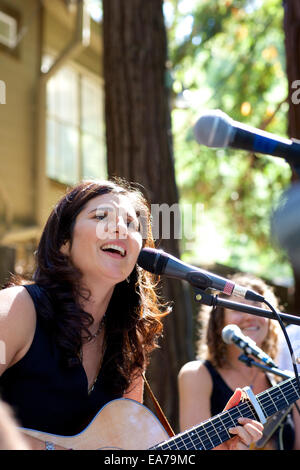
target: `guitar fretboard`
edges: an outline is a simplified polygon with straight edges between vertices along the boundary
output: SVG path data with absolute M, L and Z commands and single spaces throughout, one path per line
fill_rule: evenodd
M 247 400 L 234 407 L 227 411 L 221 413 L 193 428 L 183 432 L 162 443 L 150 448 L 158 450 L 209 450 L 219 445 L 232 437 L 228 430 L 229 429 L 238 425 L 238 417 L 244 417 L 252 419 L 257 419 L 257 415 L 251 402 Z M 288 379 L 273 387 L 257 395 L 256 398 L 266 418 L 285 408 L 293 403 L 300 397 L 300 394 L 295 377 L 292 379 Z
M 287 407 L 298 400 L 300 397 L 300 393 L 297 382 L 297 378 L 291 378 L 293 379 L 288 379 L 269 389 L 263 392 L 259 393 L 256 397 L 263 412 L 266 417 L 267 418 L 271 416 L 277 412 Z

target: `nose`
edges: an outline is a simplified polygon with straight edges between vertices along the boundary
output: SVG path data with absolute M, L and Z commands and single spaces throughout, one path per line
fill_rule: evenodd
M 127 238 L 128 233 L 128 229 L 127 224 L 122 216 L 121 217 L 120 215 L 116 217 L 115 226 L 115 232 L 119 234 L 119 238 Z

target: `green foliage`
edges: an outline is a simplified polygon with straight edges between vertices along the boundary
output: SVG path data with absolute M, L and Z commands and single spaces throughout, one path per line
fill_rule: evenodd
M 248 270 L 273 279 L 291 276 L 291 271 L 283 253 L 273 245 L 270 235 L 270 215 L 285 187 L 289 186 L 291 174 L 289 166 L 282 159 L 227 149 L 215 150 L 200 146 L 194 140 L 192 127 L 198 116 L 208 109 L 221 109 L 235 119 L 280 135 L 286 135 L 288 106 L 286 100 L 288 92 L 285 68 L 285 59 L 282 0 L 165 0 L 166 23 L 168 28 L 170 61 L 173 78 L 173 108 L 172 115 L 177 181 L 180 191 L 182 203 L 202 203 L 204 208 L 202 219 L 195 226 L 195 239 L 193 243 L 183 243 L 184 258 L 202 261 L 213 261 L 206 256 L 209 252 L 214 261 L 230 265 L 238 269 Z

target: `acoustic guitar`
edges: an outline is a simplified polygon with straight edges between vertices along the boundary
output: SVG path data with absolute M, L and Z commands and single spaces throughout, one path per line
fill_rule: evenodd
M 48 441 L 63 448 L 78 450 L 182 450 L 209 450 L 224 442 L 232 437 L 228 429 L 238 425 L 238 417 L 245 417 L 257 420 L 264 424 L 267 419 L 279 411 L 288 407 L 300 397 L 300 393 L 295 377 L 281 382 L 273 387 L 255 396 L 249 386 L 243 389 L 245 397 L 238 405 L 215 416 L 190 429 L 170 438 L 158 419 L 150 410 L 140 403 L 130 399 L 123 398 L 111 401 L 102 408 L 86 428 L 78 434 L 71 436 L 64 436 L 46 433 L 21 427 L 21 431 L 28 435 L 45 442 Z

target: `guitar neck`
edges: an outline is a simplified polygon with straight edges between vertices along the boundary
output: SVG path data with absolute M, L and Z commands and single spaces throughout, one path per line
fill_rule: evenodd
M 209 450 L 219 445 L 232 437 L 228 430 L 229 428 L 237 426 L 239 417 L 244 417 L 257 420 L 258 417 L 254 407 L 250 401 L 248 400 L 242 402 L 238 405 L 211 418 L 187 431 L 185 431 L 166 441 L 151 448 L 160 450 L 190 450 L 194 449 L 201 450 Z M 256 395 L 256 399 L 265 417 L 268 418 L 277 412 L 285 408 L 293 403 L 300 397 L 300 393 L 297 384 L 296 378 L 288 379 L 269 389 Z

